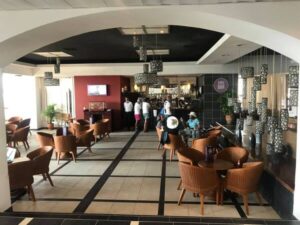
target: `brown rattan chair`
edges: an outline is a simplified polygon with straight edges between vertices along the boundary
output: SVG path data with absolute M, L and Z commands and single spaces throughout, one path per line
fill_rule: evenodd
M 53 135 L 48 133 L 42 132 L 37 132 L 37 133 L 36 137 L 37 141 L 38 142 L 40 147 L 49 146 L 53 146 L 54 148 L 54 140 Z
M 12 117 L 8 119 L 8 123 L 10 123 L 18 125 L 21 120 L 22 122 L 22 118 L 18 116 L 13 116 L 15 117 Z
M 33 177 L 34 163 L 31 162 L 33 161 L 24 161 L 22 162 L 18 162 L 9 164 L 8 166 L 8 170 L 10 187 L 11 190 L 14 190 L 22 188 L 27 187 L 28 191 L 29 198 L 31 197 L 32 200 L 35 201 L 35 196 L 32 188 L 32 184 L 34 181 Z
M 192 148 L 197 150 L 203 153 L 204 154 L 205 154 L 205 150 L 207 145 L 216 147 L 217 145 L 217 138 L 213 136 L 214 137 L 211 137 L 195 139 L 192 142 Z
M 54 186 L 50 176 L 49 173 L 49 166 L 50 162 L 53 152 L 53 146 L 45 146 L 40 148 L 39 148 L 27 154 L 27 156 L 34 164 L 34 166 L 33 175 L 37 175 L 42 174 L 45 181 L 47 178 L 52 186 Z
M 7 125 L 6 123 L 6 131 L 11 134 L 15 132 L 17 130 L 18 126 L 18 125 L 12 123 L 8 123 Z
M 94 138 L 93 133 L 95 132 L 91 129 L 83 132 L 82 132 L 80 136 L 78 138 L 77 136 L 76 144 L 78 147 L 81 146 L 87 147 L 88 151 L 92 153 L 91 147 L 93 140 L 94 142 Z
M 27 127 L 25 126 L 30 126 L 30 123 L 31 119 L 30 118 L 26 118 L 28 119 L 21 120 L 18 125 L 18 128 Z
M 16 144 L 17 146 L 18 142 L 22 142 L 26 150 L 28 150 L 30 146 L 29 147 L 28 140 L 29 126 L 25 127 L 15 130 L 15 132 L 10 136 L 8 141 L 9 143 L 13 143 L 13 146 L 16 147 Z
M 215 170 L 210 168 L 200 167 L 195 166 L 191 165 L 181 162 L 179 162 L 179 166 L 180 174 L 182 181 L 182 190 L 178 201 L 178 205 L 180 205 L 186 191 L 187 190 L 192 192 L 193 193 L 198 193 L 200 196 L 200 212 L 203 216 L 204 214 L 204 199 L 205 195 L 209 193 L 209 192 L 216 191 L 216 203 L 219 204 L 219 188 L 220 184 L 218 176 Z
M 238 166 L 238 164 L 242 165 L 243 163 L 247 162 L 249 153 L 248 152 L 245 148 L 239 147 L 227 147 L 229 148 L 225 148 L 217 154 L 217 159 L 221 159 L 232 162 L 235 166 Z
M 198 164 L 200 161 L 205 159 L 205 155 L 201 152 L 197 150 L 190 148 L 182 148 L 176 152 L 177 156 L 179 162 L 185 163 L 191 165 L 198 166 Z M 181 178 L 180 181 L 178 185 L 177 190 L 180 190 L 182 182 Z
M 209 131 L 208 132 L 208 137 L 218 137 L 222 134 L 222 130 L 218 129 L 213 129 Z
M 163 150 L 164 150 L 162 155 L 164 155 L 166 151 L 166 150 L 170 150 L 170 160 L 171 162 L 176 151 L 186 147 L 185 143 L 183 141 L 181 136 L 180 135 L 170 134 L 170 133 L 168 134 L 170 143 L 166 144 L 163 145 Z
M 104 136 L 109 137 L 110 137 L 110 131 L 111 133 L 110 124 L 110 120 L 108 119 L 103 119 L 102 121 L 104 128 Z
M 259 203 L 262 204 L 260 196 L 258 192 L 258 186 L 261 175 L 263 171 L 263 163 L 261 162 L 248 162 L 250 163 L 245 163 L 242 168 L 235 169 L 231 169 L 227 171 L 226 180 L 225 178 L 224 188 L 228 190 L 239 194 L 242 195 L 243 199 L 244 205 L 247 215 L 249 215 L 248 198 L 248 194 L 251 193 L 255 192 Z M 223 201 L 223 193 L 221 196 L 221 204 Z
M 58 165 L 61 155 L 61 153 L 69 153 L 71 154 L 74 161 L 75 163 L 76 161 L 77 152 L 76 145 L 76 137 L 72 135 L 68 135 L 70 136 L 55 136 L 54 139 L 55 149 Z
M 162 132 L 160 128 L 156 127 L 156 130 L 158 138 L 158 145 L 157 150 L 159 150 L 161 146 L 161 138 Z
M 74 134 L 72 135 L 79 136 L 84 132 L 85 132 L 85 131 L 90 129 L 90 126 L 88 125 L 81 125 L 81 124 L 77 122 L 73 122 L 71 126 L 71 132 Z
M 102 121 L 99 121 L 91 125 L 91 129 L 95 130 L 94 131 L 93 135 L 94 135 L 95 142 L 97 142 L 97 137 L 99 136 L 100 139 L 105 136 L 105 130 L 104 125 Z

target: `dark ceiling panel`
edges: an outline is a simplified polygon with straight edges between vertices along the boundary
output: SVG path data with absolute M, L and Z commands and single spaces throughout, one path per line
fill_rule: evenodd
M 139 62 L 139 58 L 133 46 L 132 36 L 128 35 L 122 35 L 118 29 L 107 29 L 83 34 L 66 39 L 49 45 L 37 50 L 37 52 L 63 51 L 74 56 L 73 57 L 67 58 L 61 58 L 61 63 L 116 63 Z M 221 38 L 223 34 L 207 30 L 189 27 L 177 26 L 170 26 L 170 34 L 147 35 L 143 37 L 143 41 L 148 49 L 151 48 L 166 49 L 170 49 L 170 55 L 161 56 L 162 60 L 166 62 L 183 61 L 196 61 L 202 56 Z M 33 54 L 29 54 L 17 60 L 19 61 L 36 64 L 47 64 L 47 58 Z M 152 56 L 148 56 L 148 59 L 152 59 Z M 54 59 L 52 59 L 52 63 L 54 63 Z

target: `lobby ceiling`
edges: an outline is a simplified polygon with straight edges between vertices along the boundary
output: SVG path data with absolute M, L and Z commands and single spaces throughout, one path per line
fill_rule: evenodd
M 114 7 L 121 7 L 144 6 L 148 6 L 171 5 L 191 5 L 218 4 L 241 3 L 245 3 L 268 2 L 274 2 L 287 1 L 285 0 L 0 0 L 0 10 L 22 10 L 45 9 L 61 9 L 84 8 L 91 8 Z
M 133 35 L 124 35 L 116 28 L 87 33 L 72 37 L 49 45 L 35 51 L 36 52 L 58 52 L 62 51 L 73 56 L 71 57 L 61 57 L 61 63 L 67 64 L 74 63 L 118 63 L 139 62 L 139 58 L 138 54 L 133 46 Z M 156 58 L 160 58 L 165 62 L 176 62 L 197 61 L 224 35 L 221 33 L 197 28 L 178 26 L 169 26 L 169 34 L 161 34 L 143 35 L 143 43 L 149 49 L 168 49 L 170 53 L 169 55 L 156 56 Z M 19 59 L 18 61 L 33 64 L 43 64 L 54 63 L 55 58 L 49 58 L 31 53 Z M 154 58 L 153 56 L 148 56 L 148 61 Z

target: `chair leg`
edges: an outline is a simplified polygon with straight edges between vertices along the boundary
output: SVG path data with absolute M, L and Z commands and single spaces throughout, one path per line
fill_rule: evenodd
M 261 197 L 259 192 L 255 192 L 258 203 L 262 206 L 263 205 L 262 202 Z
M 76 164 L 76 160 L 74 152 L 70 151 L 70 155 L 71 154 L 74 161 Z
M 36 201 L 34 193 L 32 186 L 33 185 L 28 185 L 28 189 L 32 199 L 32 201 Z
M 248 199 L 248 195 L 246 194 L 244 195 L 243 196 L 244 207 L 246 211 L 246 213 L 248 216 L 249 214 Z
M 202 194 L 200 194 L 200 214 L 203 215 L 204 215 L 204 195 Z
M 90 146 L 87 148 L 90 153 L 93 153 Z
M 49 181 L 51 186 L 55 186 L 54 185 L 50 176 L 49 173 L 46 173 L 46 175 Z
M 220 197 L 219 194 L 219 190 L 216 190 L 216 204 L 219 205 L 220 204 L 219 201 Z
M 183 188 L 180 195 L 178 202 L 178 205 L 180 205 L 184 196 L 185 192 L 187 191 Z
M 57 164 L 59 164 L 60 158 L 60 152 L 57 152 Z
M 42 174 L 44 180 L 46 180 L 46 175 L 44 174 Z
M 158 143 L 157 151 L 158 150 L 160 150 L 161 143 Z
M 178 185 L 177 190 L 180 190 L 181 189 L 182 179 L 180 179 L 180 181 Z
M 25 142 L 27 146 L 28 150 L 30 147 L 28 141 L 26 140 Z

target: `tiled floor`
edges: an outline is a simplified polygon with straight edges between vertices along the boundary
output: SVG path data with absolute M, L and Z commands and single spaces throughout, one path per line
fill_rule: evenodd
M 155 132 L 140 133 L 129 147 L 124 148 L 133 136 L 133 132 L 112 133 L 110 138 L 98 141 L 93 147 L 91 153 L 82 148 L 78 149 L 79 156 L 77 162 L 62 160 L 58 166 L 54 158 L 50 164 L 50 171 L 55 187 L 50 186 L 47 181 L 42 181 L 42 176 L 35 176 L 35 183 L 33 187 L 37 200 L 33 202 L 29 200 L 27 195 L 14 202 L 12 207 L 14 211 L 23 212 L 64 212 L 68 213 L 79 212 L 91 215 L 95 214 L 154 215 L 200 217 L 200 211 L 199 198 L 187 192 L 181 205 L 176 205 L 180 191 L 176 189 L 180 180 L 177 161 L 169 162 L 169 151 L 164 162 L 161 150 L 157 151 L 157 137 Z M 205 198 L 205 217 L 242 218 L 239 210 L 243 210 L 242 200 L 236 196 L 236 204 L 229 198 L 225 199 L 223 206 L 217 206 L 211 198 Z M 256 204 L 255 195 L 250 195 L 249 199 L 250 205 L 250 218 L 277 219 L 281 217 L 264 201 L 263 207 Z M 29 141 L 32 151 L 37 147 L 34 131 Z M 21 145 L 20 147 L 23 157 L 27 153 Z

